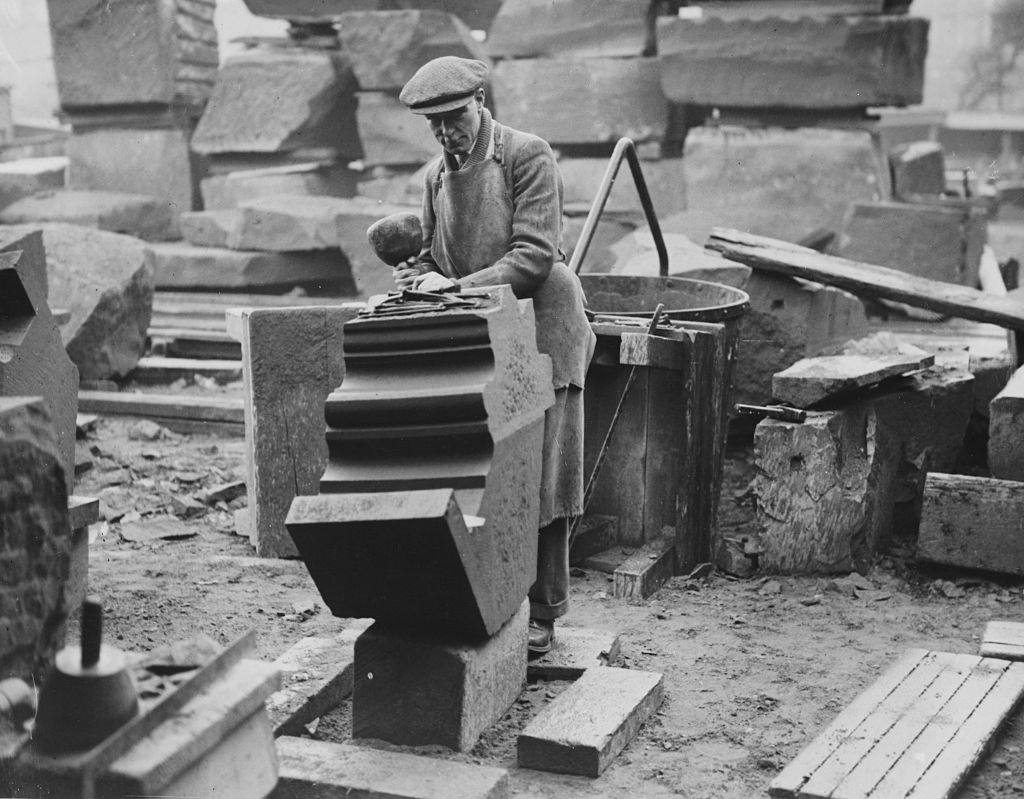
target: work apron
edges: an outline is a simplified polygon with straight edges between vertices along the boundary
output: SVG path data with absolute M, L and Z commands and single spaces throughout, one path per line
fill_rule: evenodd
M 583 417 L 582 390 L 595 339 L 584 311 L 584 295 L 578 278 L 564 263 L 558 262 L 532 295 L 538 351 L 551 356 L 556 402 L 546 413 L 539 524 L 543 526 L 554 519 L 579 515 L 583 508 Z M 433 191 L 435 226 L 431 255 L 443 274 L 456 280 L 494 264 L 507 253 L 512 234 L 513 200 L 502 161 L 502 144 L 495 124 L 495 156 L 457 170 L 442 170 Z

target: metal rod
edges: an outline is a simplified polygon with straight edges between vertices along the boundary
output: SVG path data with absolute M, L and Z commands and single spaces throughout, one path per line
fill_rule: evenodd
M 668 276 L 668 253 L 636 150 L 634 141 L 624 136 L 617 142 L 574 250 L 569 266 L 575 273 L 579 274 L 582 263 L 588 251 L 623 159 L 627 160 L 636 190 L 659 257 L 659 275 L 663 277 Z
M 101 600 L 94 596 L 89 596 L 84 600 L 81 611 L 80 648 L 80 664 L 83 669 L 88 669 L 97 664 L 100 658 L 102 643 L 102 616 L 103 612 Z

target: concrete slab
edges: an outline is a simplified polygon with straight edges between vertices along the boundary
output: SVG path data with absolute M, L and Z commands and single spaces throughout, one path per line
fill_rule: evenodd
M 620 652 L 619 634 L 594 629 L 570 627 L 556 625 L 556 634 L 552 642 L 552 649 L 541 657 L 529 659 L 527 669 L 528 680 L 574 680 L 580 677 L 587 669 L 609 665 L 615 662 Z

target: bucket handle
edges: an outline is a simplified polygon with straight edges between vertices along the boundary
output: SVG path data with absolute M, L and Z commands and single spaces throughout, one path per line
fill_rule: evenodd
M 645 217 L 655 243 L 659 259 L 659 275 L 666 278 L 668 274 L 668 253 L 641 166 L 634 142 L 627 136 L 618 140 L 588 215 L 568 267 L 578 274 L 591 243 L 598 223 L 602 214 L 619 169 L 624 158 L 628 161 L 634 184 L 638 194 Z

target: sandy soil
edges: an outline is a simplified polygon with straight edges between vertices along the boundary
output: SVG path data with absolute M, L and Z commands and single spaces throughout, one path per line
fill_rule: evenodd
M 566 797 L 681 796 L 717 799 L 765 796 L 769 782 L 837 713 L 906 649 L 916 647 L 975 653 L 985 622 L 993 618 L 1022 620 L 1022 584 L 925 569 L 915 564 L 905 543 L 880 560 L 867 577 L 874 590 L 858 598 L 833 579 L 759 576 L 742 581 L 719 575 L 691 582 L 677 576 L 648 601 L 627 602 L 611 598 L 610 577 L 597 572 L 575 570 L 572 610 L 563 623 L 621 632 L 621 666 L 663 672 L 667 698 L 657 715 L 605 773 L 596 780 L 552 775 L 515 768 L 515 733 L 566 684 L 531 684 L 511 711 L 469 754 L 431 751 L 438 756 L 511 768 L 516 797 Z M 135 513 L 145 522 L 174 513 L 174 504 L 212 485 L 244 476 L 243 440 L 198 435 L 133 441 L 131 421 L 101 420 L 88 439 L 79 441 L 79 457 L 92 459 L 93 468 L 82 475 L 75 493 L 100 497 L 108 516 L 128 515 L 95 527 L 90 556 L 90 589 L 105 601 L 108 641 L 128 650 L 143 651 L 203 632 L 225 645 L 253 627 L 257 632 L 259 656 L 271 660 L 301 637 L 343 630 L 347 621 L 330 616 L 300 561 L 257 560 L 247 541 L 233 533 L 231 507 L 222 504 L 197 518 L 167 523 L 178 538 L 128 542 Z M 980 769 L 959 795 L 972 798 L 1024 795 L 1024 727 L 1016 716 Z M 749 450 L 740 447 L 729 453 L 722 509 L 724 523 L 738 528 L 749 511 L 743 491 L 752 474 Z M 343 707 L 321 720 L 312 735 L 330 740 L 346 738 L 348 708 Z

